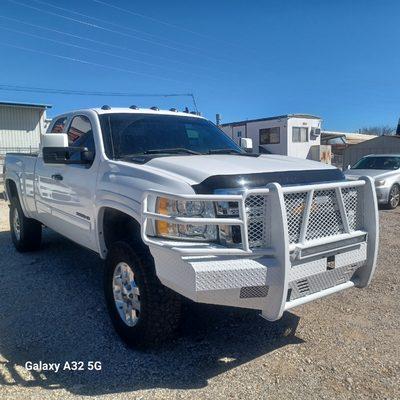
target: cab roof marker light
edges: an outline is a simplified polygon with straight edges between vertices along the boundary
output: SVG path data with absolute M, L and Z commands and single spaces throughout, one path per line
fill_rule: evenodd
M 170 108 L 169 111 L 173 112 L 177 112 L 179 111 L 175 108 Z
M 155 111 L 159 111 L 159 108 L 155 106 L 151 107 L 150 109 Z
M 104 105 L 100 108 L 103 110 L 111 110 L 111 107 L 108 105 Z
M 129 108 L 134 110 L 138 110 L 139 108 L 139 107 L 135 105 L 131 105 Z

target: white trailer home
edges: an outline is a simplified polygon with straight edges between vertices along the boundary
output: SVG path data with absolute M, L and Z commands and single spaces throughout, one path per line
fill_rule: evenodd
M 239 143 L 241 138 L 251 138 L 253 141 L 253 153 L 268 153 L 279 154 L 302 158 L 313 158 L 311 148 L 315 146 L 320 146 L 321 118 L 316 116 L 304 114 L 289 114 L 285 115 L 227 123 L 220 125 L 221 129 L 236 142 Z

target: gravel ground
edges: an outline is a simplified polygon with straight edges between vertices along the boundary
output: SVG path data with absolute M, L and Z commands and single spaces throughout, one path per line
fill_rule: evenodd
M 43 399 L 92 397 L 97 398 L 173 399 L 177 398 L 194 399 L 236 398 L 241 399 L 400 399 L 399 269 L 400 249 L 399 231 L 400 211 L 381 211 L 381 241 L 378 269 L 372 285 L 366 290 L 353 289 L 298 308 L 287 314 L 278 322 L 270 323 L 259 317 L 257 312 L 212 306 L 189 304 L 181 336 L 173 343 L 158 351 L 143 353 L 127 349 L 116 336 L 106 314 L 102 291 L 102 262 L 92 253 L 47 230 L 44 236 L 43 250 L 33 254 L 18 254 L 10 244 L 7 205 L 0 200 L 0 399 Z M 29 372 L 23 368 L 26 362 L 102 361 L 102 371 Z

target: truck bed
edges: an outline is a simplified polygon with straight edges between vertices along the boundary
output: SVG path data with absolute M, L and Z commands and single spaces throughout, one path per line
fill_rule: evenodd
M 38 153 L 7 153 L 5 158 L 4 171 L 7 171 L 7 177 L 10 178 L 19 183 L 17 186 L 21 192 L 19 197 L 24 210 L 29 217 L 34 208 L 34 178 L 35 166 L 38 155 Z M 8 193 L 8 189 L 6 185 L 7 197 L 10 198 L 11 193 Z

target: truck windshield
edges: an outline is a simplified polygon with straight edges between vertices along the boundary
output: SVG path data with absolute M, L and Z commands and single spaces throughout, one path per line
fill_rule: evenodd
M 379 156 L 375 157 L 366 157 L 359 160 L 351 169 L 366 169 L 387 170 L 396 170 L 400 168 L 400 157 L 386 156 Z
M 219 129 L 209 121 L 200 118 L 165 115 L 117 113 L 99 115 L 106 155 L 110 158 L 118 159 L 146 154 L 150 155 L 177 154 L 181 155 L 223 153 L 231 154 L 236 153 L 241 154 L 245 152 Z

